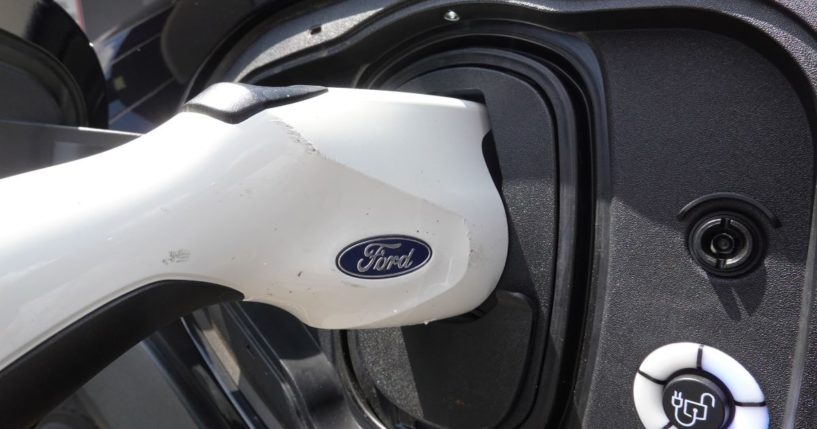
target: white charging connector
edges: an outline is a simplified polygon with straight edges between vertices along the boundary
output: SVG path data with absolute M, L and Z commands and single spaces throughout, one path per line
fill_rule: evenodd
M 314 96 L 263 110 L 233 124 L 206 113 L 184 112 L 131 143 L 92 157 L 0 180 L 0 335 L 0 370 L 75 322 L 124 295 L 159 281 L 186 280 L 226 286 L 240 292 L 247 300 L 265 302 L 287 310 L 311 326 L 326 328 L 359 328 L 415 324 L 461 314 L 478 306 L 492 291 L 504 267 L 509 237 L 503 205 L 482 156 L 482 140 L 490 128 L 483 108 L 475 103 L 442 97 L 350 89 L 330 89 Z M 243 86 L 217 88 L 229 110 L 234 94 L 254 89 Z

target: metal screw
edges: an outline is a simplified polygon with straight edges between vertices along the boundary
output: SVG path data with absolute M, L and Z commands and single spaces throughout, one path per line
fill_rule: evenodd
M 460 20 L 460 16 L 454 11 L 452 10 L 448 10 L 444 15 L 444 19 L 447 21 L 452 22 L 456 22 Z

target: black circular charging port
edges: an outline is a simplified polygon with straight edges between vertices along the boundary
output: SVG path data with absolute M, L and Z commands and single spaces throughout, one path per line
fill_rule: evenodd
M 744 274 L 755 268 L 762 258 L 765 251 L 765 239 L 759 226 L 750 218 L 735 212 L 724 211 L 703 215 L 691 228 L 688 240 L 688 247 L 693 258 L 708 272 L 714 275 L 725 277 L 732 277 Z

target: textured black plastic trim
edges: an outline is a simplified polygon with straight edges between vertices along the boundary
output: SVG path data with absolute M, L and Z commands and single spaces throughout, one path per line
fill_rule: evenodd
M 713 201 L 726 201 L 731 200 L 740 202 L 752 206 L 760 211 L 774 228 L 778 228 L 783 226 L 777 216 L 766 207 L 754 198 L 743 194 L 732 192 L 718 192 L 699 197 L 688 203 L 680 210 L 677 216 L 678 220 L 682 220 L 686 218 L 689 213 L 699 205 Z
M 326 88 L 318 86 L 299 85 L 284 87 L 266 87 L 234 83 L 218 83 L 213 85 L 184 105 L 181 110 L 185 112 L 193 112 L 202 113 L 231 124 L 236 124 L 265 109 L 288 104 L 314 97 L 327 92 Z
M 152 283 L 122 296 L 100 307 L 51 337 L 0 371 L 0 428 L 18 428 L 31 427 L 41 417 L 128 349 L 158 329 L 198 308 L 216 303 L 243 299 L 243 295 L 232 289 L 208 283 L 178 280 Z

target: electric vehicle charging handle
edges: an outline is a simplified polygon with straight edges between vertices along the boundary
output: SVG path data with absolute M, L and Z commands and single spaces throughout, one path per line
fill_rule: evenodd
M 183 281 L 188 285 L 215 284 L 235 290 L 248 300 L 270 303 L 290 312 L 310 326 L 338 329 L 392 326 L 421 323 L 464 313 L 478 306 L 492 291 L 502 271 L 507 253 L 508 234 L 504 208 L 483 158 L 482 141 L 489 128 L 484 109 L 476 103 L 442 97 L 350 89 L 327 89 L 290 102 L 257 87 L 219 83 L 162 126 L 130 143 L 92 157 L 0 180 L 0 372 L 0 378 L 66 328 L 88 319 L 111 303 L 127 307 L 127 297 L 148 286 Z M 192 301 L 196 289 L 186 288 Z

